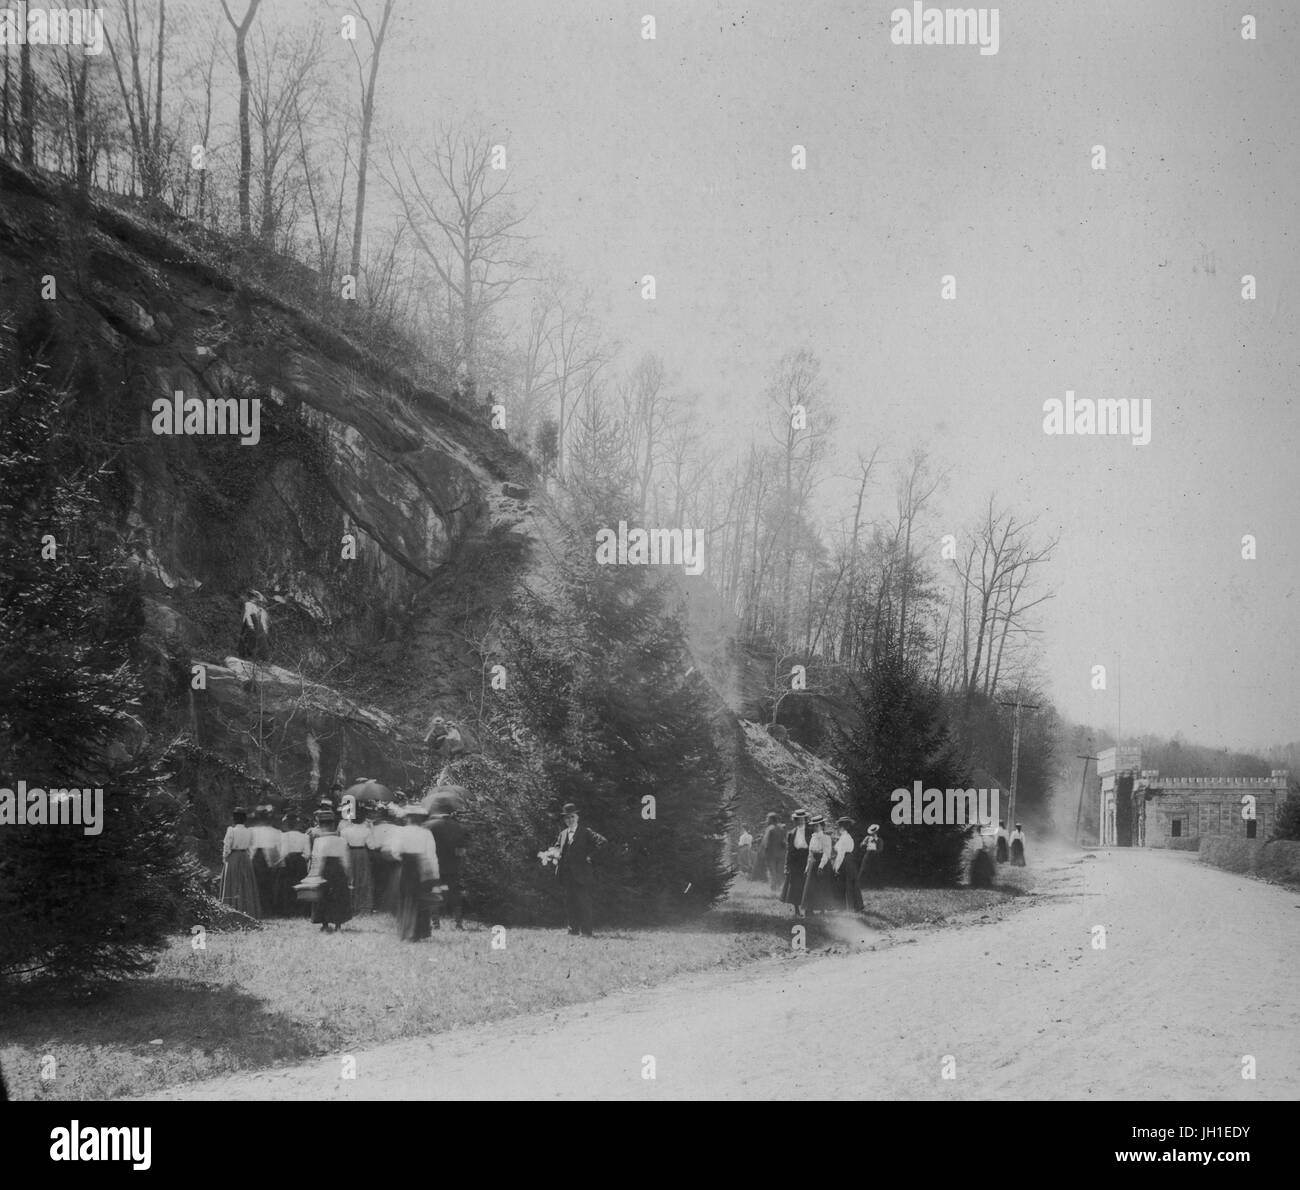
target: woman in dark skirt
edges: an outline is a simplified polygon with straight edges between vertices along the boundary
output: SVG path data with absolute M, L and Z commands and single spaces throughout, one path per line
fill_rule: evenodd
M 1005 826 L 1005 821 L 1000 820 L 996 838 L 996 861 L 999 863 L 1006 863 L 1008 859 L 1008 847 L 1007 834 Z
M 810 835 L 801 909 L 805 916 L 819 912 L 824 914 L 834 903 L 833 872 L 831 865 L 831 839 L 824 829 L 825 818 L 818 816 L 809 821 Z
M 303 823 L 301 817 L 296 814 L 288 814 L 282 821 L 282 862 L 279 872 L 279 897 L 280 911 L 283 916 L 300 917 L 310 915 L 310 905 L 296 901 L 295 885 L 300 884 L 308 873 L 310 858 L 310 845 L 307 835 L 301 830 Z
M 351 919 L 352 913 L 349 848 L 336 831 L 337 820 L 331 811 L 321 810 L 316 813 L 317 834 L 313 844 L 310 876 L 323 878 L 324 884 L 320 898 L 313 903 L 312 922 L 321 926 L 322 932 L 336 932 L 342 924 Z
M 250 856 L 254 877 L 257 884 L 263 916 L 269 917 L 278 913 L 278 873 L 281 862 L 281 833 L 271 823 L 272 809 L 271 805 L 257 805 L 248 823 L 252 838 Z
M 358 802 L 355 806 L 354 819 L 341 825 L 340 834 L 349 847 L 353 887 L 353 913 L 357 916 L 374 912 L 374 888 L 372 876 L 369 844 L 371 840 L 371 825 L 365 821 L 366 815 L 365 804 Z
M 861 842 L 861 855 L 859 877 L 860 889 L 874 888 L 881 885 L 883 841 L 880 837 L 878 824 L 872 824 Z
M 225 904 L 253 917 L 262 917 L 262 908 L 249 854 L 253 836 L 246 824 L 246 812 L 241 808 L 235 808 L 232 813 L 233 825 L 228 828 L 223 841 L 223 866 L 219 899 Z
M 1014 831 L 1012 832 L 1010 844 L 1011 862 L 1013 866 L 1025 866 L 1024 834 L 1020 823 L 1016 823 Z
M 805 874 L 807 865 L 809 832 L 807 826 L 807 813 L 800 809 L 792 815 L 793 826 L 786 834 L 786 852 L 785 877 L 781 895 L 782 902 L 793 906 L 795 918 L 801 916 Z
M 439 875 L 434 836 L 423 824 L 428 813 L 418 805 L 406 806 L 405 823 L 395 831 L 389 842 L 389 850 L 400 863 L 396 879 L 398 890 L 397 929 L 399 938 L 404 941 L 419 941 L 431 937 L 434 887 Z
M 847 817 L 841 817 L 838 821 L 839 832 L 834 842 L 832 863 L 836 874 L 836 892 L 837 904 L 850 912 L 862 910 L 863 904 L 859 882 L 859 858 L 853 836 L 853 821 Z
M 374 911 L 396 916 L 398 893 L 397 873 L 399 864 L 389 846 L 399 826 L 392 820 L 394 815 L 391 807 L 381 806 L 376 808 L 368 846 L 372 874 Z

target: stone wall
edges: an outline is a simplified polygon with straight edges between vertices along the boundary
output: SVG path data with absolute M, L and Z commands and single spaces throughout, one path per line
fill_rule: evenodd
M 1236 837 L 1211 836 L 1202 839 L 1199 854 L 1200 861 L 1234 872 L 1262 876 L 1270 879 L 1300 884 L 1300 842 L 1281 840 L 1260 841 Z

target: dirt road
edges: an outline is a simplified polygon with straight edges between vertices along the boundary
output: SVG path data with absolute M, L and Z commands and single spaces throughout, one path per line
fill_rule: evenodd
M 1292 1099 L 1300 1097 L 1300 894 L 1201 866 L 1194 854 L 1135 850 L 1056 859 L 1036 903 L 981 924 L 897 933 L 882 951 L 696 977 L 574 1008 L 427 1038 L 391 1043 L 355 1053 L 355 1078 L 343 1078 L 344 1055 L 295 1067 L 183 1086 L 161 1097 L 183 1099 L 537 1099 L 828 1098 L 992 1098 Z M 1241 1077 L 1247 1054 L 1257 1063 L 1254 1081 Z M 1105 927 L 1104 949 L 1093 947 L 1096 926 Z

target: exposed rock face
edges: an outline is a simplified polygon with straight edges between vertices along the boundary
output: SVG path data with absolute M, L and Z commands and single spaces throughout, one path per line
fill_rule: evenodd
M 119 210 L 62 196 L 54 183 L 0 163 L 0 309 L 21 343 L 39 344 L 78 398 L 68 427 L 112 457 L 117 533 L 143 577 L 145 638 L 154 663 L 151 725 L 158 734 L 187 733 L 230 762 L 295 789 L 330 786 L 338 769 L 403 785 L 412 778 L 413 727 L 320 683 L 333 681 L 346 691 L 355 662 L 410 633 L 412 614 L 464 545 L 499 529 L 526 539 L 531 467 L 491 425 L 488 408 L 456 403 L 449 385 L 425 390 L 339 332 L 256 283 L 242 283 L 187 242 L 171 237 Z M 241 445 L 238 434 L 155 434 L 153 403 L 179 392 L 186 398 L 261 402 L 257 444 Z M 250 587 L 262 592 L 269 617 L 269 666 L 252 667 L 230 654 L 240 649 L 242 591 Z M 192 664 L 207 665 L 207 689 L 191 688 Z M 53 278 L 54 298 L 42 298 L 43 278 Z

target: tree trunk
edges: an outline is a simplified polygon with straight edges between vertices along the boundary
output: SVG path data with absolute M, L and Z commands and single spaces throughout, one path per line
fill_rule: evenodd
M 21 161 L 24 166 L 34 165 L 35 145 L 35 85 L 30 56 L 30 47 L 24 39 L 20 52 L 20 111 L 19 126 Z
M 354 279 L 359 277 L 365 209 L 369 149 L 374 108 L 374 99 L 380 56 L 392 7 L 393 0 L 386 0 L 377 36 L 372 32 L 372 49 L 368 81 L 362 99 L 362 120 L 355 207 L 355 212 L 350 264 L 350 272 Z

